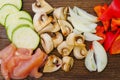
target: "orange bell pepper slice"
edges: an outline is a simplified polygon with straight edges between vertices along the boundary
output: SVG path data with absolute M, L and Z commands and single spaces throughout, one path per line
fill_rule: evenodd
M 98 20 L 100 20 L 99 17 L 107 10 L 108 6 L 107 4 L 102 5 L 104 6 L 100 5 L 94 7 L 94 11 L 95 11 L 98 17 Z M 101 21 L 104 27 L 105 31 L 107 31 L 110 25 L 110 21 L 108 20 L 104 21 Z
M 119 46 L 120 42 L 120 34 L 113 43 L 109 51 L 110 54 L 120 54 L 120 44 Z
M 113 18 L 111 22 L 111 29 L 112 31 L 116 31 L 118 28 L 119 25 L 120 27 L 120 18 L 115 19 L 117 18 Z

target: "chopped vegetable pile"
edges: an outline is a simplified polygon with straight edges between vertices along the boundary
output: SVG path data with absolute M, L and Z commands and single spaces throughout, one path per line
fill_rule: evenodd
M 120 46 L 115 44 L 119 42 L 118 39 L 119 41 L 120 31 L 119 27 L 120 25 L 120 15 L 119 17 L 120 11 L 120 1 L 118 0 L 113 0 L 111 4 L 108 6 L 107 4 L 95 6 L 94 9 L 98 17 L 98 20 L 102 22 L 103 26 L 99 26 L 99 24 L 96 29 L 97 30 L 96 33 L 97 35 L 102 37 L 103 39 L 104 40 L 100 41 L 103 45 L 106 51 L 110 53 L 111 54 L 118 54 L 120 53 L 119 50 L 120 52 L 119 48 Z
M 118 0 L 113 0 L 110 5 L 105 4 L 103 5 L 98 5 L 94 7 L 94 11 L 95 11 L 97 16 L 90 14 L 86 11 L 76 6 L 72 8 L 68 7 L 63 7 L 53 8 L 49 3 L 44 0 L 35 0 L 37 1 L 32 4 L 32 10 L 35 14 L 32 19 L 30 15 L 30 14 L 25 11 L 20 10 L 22 6 L 22 0 L 14 0 L 13 4 L 11 0 L 3 0 L 3 3 L 0 3 L 0 23 L 5 27 L 8 37 L 11 42 L 12 43 L 5 48 L 0 51 L 0 58 L 1 72 L 5 80 L 16 79 L 23 79 L 29 76 L 37 78 L 40 78 L 43 74 L 37 70 L 42 67 L 43 67 L 43 73 L 49 73 L 54 72 L 60 69 L 60 67 L 63 71 L 67 72 L 70 71 L 74 64 L 74 59 L 73 57 L 74 56 L 77 60 L 80 59 L 85 59 L 85 66 L 90 72 L 94 71 L 101 72 L 106 68 L 108 61 L 107 52 L 111 54 L 120 54 L 120 45 L 118 45 L 120 42 L 120 27 L 119 29 L 120 23 L 120 1 Z M 58 53 L 61 55 L 62 59 L 55 55 L 50 53 L 55 49 L 57 49 Z M 86 47 L 85 41 L 90 42 L 92 43 L 88 49 Z M 41 50 L 38 45 L 41 45 Z M 73 53 L 72 57 L 69 55 Z

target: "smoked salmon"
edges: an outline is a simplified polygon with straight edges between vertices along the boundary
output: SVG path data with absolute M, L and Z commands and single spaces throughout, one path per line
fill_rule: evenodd
M 33 50 L 30 49 L 20 48 L 17 49 L 14 44 L 11 44 L 5 48 L 4 49 L 0 51 L 1 67 L 1 71 L 3 76 L 5 79 L 6 80 L 10 80 L 11 78 L 14 79 L 23 79 L 27 77 L 28 76 L 34 77 L 36 78 L 40 78 L 42 75 L 42 73 L 38 72 L 38 69 L 44 64 L 46 59 L 47 59 L 47 54 L 43 52 L 40 48 L 37 49 L 33 55 Z
M 24 78 L 29 75 L 30 72 L 36 67 L 40 67 L 43 63 L 47 57 L 47 56 L 43 51 L 42 52 L 40 48 L 38 48 L 35 53 L 36 54 L 33 54 L 31 59 L 29 60 L 24 61 L 20 61 L 18 66 L 16 67 L 15 68 L 13 72 L 11 77 L 15 79 L 16 77 L 18 79 L 19 76 L 24 77 Z

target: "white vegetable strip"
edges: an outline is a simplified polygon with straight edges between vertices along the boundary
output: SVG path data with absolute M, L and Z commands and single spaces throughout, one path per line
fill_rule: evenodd
M 81 34 L 82 32 L 77 30 L 77 29 L 74 28 L 73 31 L 73 33 L 77 34 Z
M 90 24 L 94 22 L 91 22 L 82 16 L 81 16 L 76 13 L 70 8 L 69 7 L 69 11 L 70 17 L 75 18 L 75 19 L 80 21 L 81 23 L 86 24 Z
M 96 69 L 96 64 L 94 58 L 94 52 L 91 48 L 91 50 L 89 50 L 87 55 L 85 59 L 85 64 L 86 68 L 90 71 L 96 71 L 97 67 Z
M 88 13 L 84 10 L 75 6 L 74 5 L 74 10 L 78 12 L 77 13 L 81 16 L 82 16 L 88 20 L 92 22 L 98 22 L 97 17 L 92 15 Z
M 95 33 L 96 32 L 95 28 L 97 27 L 97 24 L 88 20 L 89 19 L 84 18 L 84 16 L 81 16 L 76 13 L 70 8 L 69 7 L 69 11 L 70 17 L 68 17 L 68 20 L 72 23 L 74 28 L 82 32 L 88 32 Z M 78 28 L 78 26 L 79 26 L 79 27 Z M 80 28 L 80 29 L 79 30 L 79 28 Z
M 97 69 L 98 73 L 99 72 L 103 71 L 107 64 L 107 55 L 105 50 L 102 45 L 98 42 L 97 41 L 93 41 L 93 47 L 95 54 L 96 61 Z
M 96 30 L 97 24 L 96 23 L 92 23 L 90 24 L 86 24 L 88 27 L 89 28 L 93 30 Z
M 84 32 L 85 40 L 90 41 L 101 40 L 102 38 L 94 34 L 88 32 Z
M 72 24 L 74 28 L 82 32 L 92 32 L 92 29 L 88 28 L 87 25 L 82 24 L 80 21 L 75 19 L 71 17 L 68 17 L 68 19 Z

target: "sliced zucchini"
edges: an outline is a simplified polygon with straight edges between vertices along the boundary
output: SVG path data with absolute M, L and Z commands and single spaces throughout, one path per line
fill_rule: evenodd
M 14 31 L 12 37 L 12 41 L 17 47 L 18 48 L 22 48 L 33 49 L 33 50 L 37 48 L 38 44 L 39 44 L 40 38 L 34 30 L 27 26 L 23 25 L 20 26 L 16 29 Z
M 4 27 L 5 20 L 7 16 L 7 15 L 15 13 L 19 11 L 18 8 L 13 5 L 9 4 L 5 4 L 0 10 L 0 25 L 1 23 Z
M 19 12 L 12 14 L 8 15 L 5 22 L 5 27 L 8 28 L 8 26 L 15 24 L 16 24 L 17 21 L 19 21 L 19 19 L 26 19 L 30 21 L 31 23 L 32 21 L 32 17 L 30 16 L 31 15 L 24 11 L 19 11 Z
M 0 0 L 0 9 L 3 5 L 7 4 L 11 4 L 15 6 L 20 10 L 22 6 L 22 0 Z
M 32 22 L 28 21 L 30 20 L 24 19 L 18 19 L 14 20 L 14 23 L 8 26 L 6 30 L 7 30 L 7 34 L 10 41 L 11 41 L 12 37 L 12 34 L 15 29 L 20 25 L 24 25 L 23 24 L 27 25 L 33 29 L 34 29 Z

